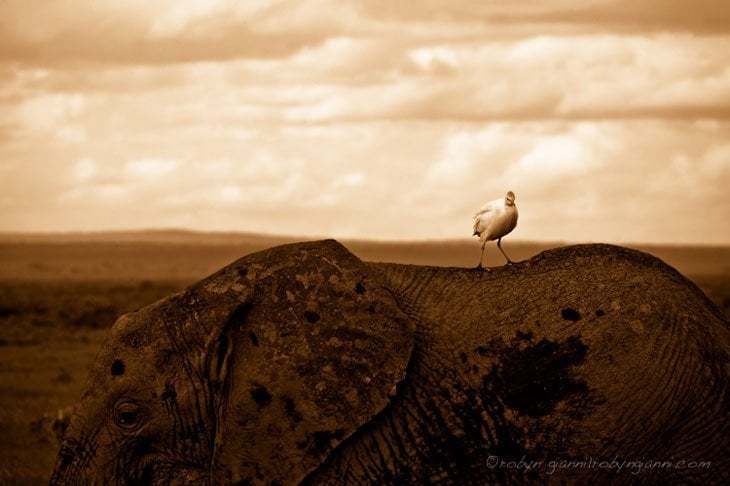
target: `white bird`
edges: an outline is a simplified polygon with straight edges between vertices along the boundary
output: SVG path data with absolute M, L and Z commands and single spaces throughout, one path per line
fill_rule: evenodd
M 489 241 L 497 240 L 497 245 L 507 260 L 508 264 L 513 263 L 506 254 L 501 247 L 501 238 L 509 233 L 516 227 L 518 218 L 518 212 L 515 203 L 515 194 L 510 190 L 504 198 L 496 199 L 488 202 L 480 208 L 478 212 L 474 215 L 473 236 L 479 236 L 482 246 L 482 251 L 478 269 L 483 269 L 482 262 L 486 243 Z

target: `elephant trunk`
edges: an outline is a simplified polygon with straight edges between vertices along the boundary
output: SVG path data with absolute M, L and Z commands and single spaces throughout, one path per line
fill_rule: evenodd
M 71 439 L 64 442 L 59 452 L 55 468 L 49 481 L 52 486 L 85 484 L 102 485 L 121 482 L 129 484 L 148 485 L 210 485 L 210 475 L 207 469 L 195 465 L 165 464 L 150 462 L 128 463 L 124 465 L 112 459 L 108 461 L 100 461 L 93 447 L 84 449 L 80 447 L 81 442 Z
M 83 441 L 67 438 L 64 442 L 58 454 L 56 464 L 50 482 L 51 485 L 92 484 L 104 482 L 100 480 L 94 480 L 89 473 L 92 472 L 92 468 L 95 457 L 95 448 L 91 447 L 83 448 L 82 445 Z

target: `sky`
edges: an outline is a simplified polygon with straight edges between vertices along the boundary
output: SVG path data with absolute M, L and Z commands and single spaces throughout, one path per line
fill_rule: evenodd
M 0 0 L 0 232 L 47 232 L 169 228 L 376 239 L 469 238 L 474 213 L 485 202 L 515 191 L 521 219 L 510 238 L 525 240 L 730 245 L 730 3 L 718 0 L 540 0 L 352 1 Z

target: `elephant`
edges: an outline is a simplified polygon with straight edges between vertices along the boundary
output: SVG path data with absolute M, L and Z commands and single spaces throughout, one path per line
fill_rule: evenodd
M 654 256 L 608 244 L 571 245 L 546 251 L 526 261 L 489 270 L 363 262 L 334 240 L 288 244 L 248 255 L 182 291 L 117 319 L 99 353 L 58 453 L 50 484 L 495 484 L 730 483 L 728 396 L 728 355 L 730 332 L 725 316 L 692 282 Z

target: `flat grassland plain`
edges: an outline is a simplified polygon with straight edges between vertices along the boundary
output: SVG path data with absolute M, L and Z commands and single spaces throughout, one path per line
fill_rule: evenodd
M 189 285 L 247 254 L 281 244 L 301 240 L 245 234 L 203 234 L 180 231 L 55 235 L 0 235 L 0 404 L 0 484 L 44 484 L 48 481 L 58 447 L 54 424 L 59 412 L 76 403 L 96 354 L 115 319 L 121 314 L 140 308 Z M 730 247 L 690 247 L 626 245 L 655 255 L 674 267 L 696 284 L 730 317 Z M 403 243 L 356 241 L 343 241 L 344 245 L 363 260 L 446 266 L 475 267 L 479 257 L 479 245 L 476 239 Z M 513 260 L 524 260 L 544 250 L 564 244 L 512 242 L 508 238 L 503 246 Z M 504 260 L 494 244 L 489 244 L 484 263 L 490 266 L 502 265 Z

